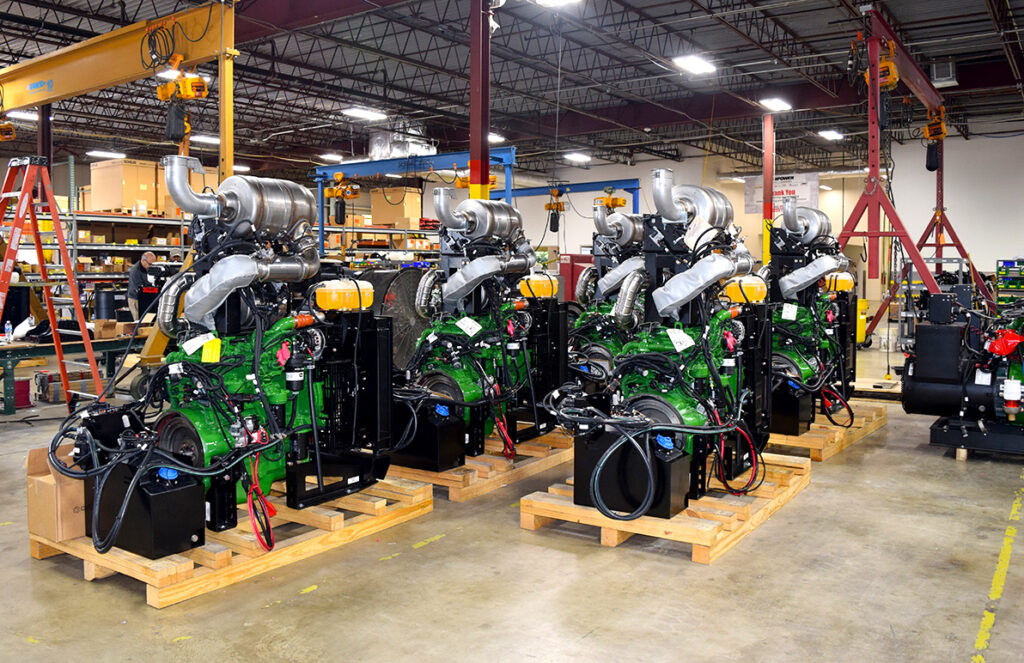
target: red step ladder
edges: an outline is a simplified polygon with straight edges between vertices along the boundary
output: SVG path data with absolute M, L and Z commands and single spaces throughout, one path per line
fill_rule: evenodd
M 51 288 L 60 283 L 50 281 L 37 219 L 37 209 L 50 212 L 55 237 L 78 323 L 96 394 L 102 398 L 103 385 L 87 327 L 72 263 L 67 248 L 53 192 L 46 158 L 38 155 L 11 159 L 0 192 L 0 220 L 5 220 L 9 202 L 16 199 L 15 212 L 5 256 L 0 269 L 0 315 L 3 312 L 11 282 L 15 261 L 26 227 L 26 218 L 29 222 L 28 231 L 32 233 L 42 281 L 42 290 L 51 329 L 67 407 L 71 410 L 72 396 Z M 44 199 L 41 203 L 36 201 L 34 192 L 37 186 Z M 21 181 L 20 190 L 15 189 L 20 175 Z

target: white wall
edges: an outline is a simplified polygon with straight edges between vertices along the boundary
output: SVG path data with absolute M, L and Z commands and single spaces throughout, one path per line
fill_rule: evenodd
M 950 137 L 945 144 L 945 191 L 947 214 L 974 261 L 982 271 L 994 271 L 996 260 L 1024 254 L 1024 234 L 1021 223 L 1024 219 L 1024 169 L 1019 165 L 1024 151 L 1024 137 L 1003 139 L 983 138 L 962 139 Z M 896 209 L 915 241 L 931 218 L 935 202 L 935 175 L 924 169 L 925 149 L 919 142 L 894 146 L 894 194 Z M 650 191 L 651 170 L 664 167 L 674 169 L 676 183 L 701 184 L 704 161 L 703 156 L 692 156 L 681 162 L 652 160 L 629 166 L 613 164 L 582 168 L 565 168 L 557 171 L 557 177 L 568 182 L 637 178 L 641 181 L 640 213 L 654 212 Z M 743 207 L 743 184 L 720 179 L 720 173 L 734 171 L 735 165 L 723 159 L 711 158 L 703 175 L 703 184 L 723 191 L 733 204 L 736 223 L 743 229 L 748 247 L 759 258 L 761 251 L 761 214 L 745 214 Z M 838 234 L 863 189 L 863 176 L 821 178 L 833 191 L 820 191 L 819 206 L 831 218 L 834 232 Z M 594 192 L 567 195 L 574 208 L 567 209 L 563 232 L 557 243 L 563 252 L 578 252 L 582 246 L 590 244 L 593 226 L 590 214 Z M 548 200 L 545 195 L 513 201 L 523 214 L 528 238 L 536 245 L 542 238 L 547 217 L 543 207 Z M 424 195 L 424 216 L 434 216 L 431 184 Z M 864 240 L 854 240 L 846 253 L 854 257 Z M 876 300 L 877 284 L 869 284 L 868 297 Z M 548 246 L 557 244 L 549 232 L 542 243 Z M 469 194 L 460 189 L 456 197 L 461 200 Z M 627 195 L 627 211 L 632 202 Z M 860 229 L 866 229 L 866 216 Z

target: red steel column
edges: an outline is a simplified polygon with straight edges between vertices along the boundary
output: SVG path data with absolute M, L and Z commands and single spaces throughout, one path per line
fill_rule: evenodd
M 869 71 L 868 102 L 869 145 L 867 187 L 871 191 L 873 196 L 877 196 L 881 185 L 880 174 L 880 130 L 879 121 L 880 95 L 879 72 L 880 38 L 872 37 L 868 39 L 868 67 Z M 875 234 L 867 237 L 868 261 L 868 279 L 877 279 L 880 275 L 880 238 Z M 880 232 L 880 211 L 878 203 L 870 202 L 868 208 L 868 233 L 876 233 Z
M 489 199 L 489 168 L 490 164 L 488 135 L 490 131 L 489 102 L 490 26 L 490 9 L 488 0 L 471 0 L 471 12 L 470 16 L 471 30 L 470 131 L 470 198 Z
M 771 113 L 765 113 L 763 117 L 763 226 L 762 249 L 762 264 L 767 265 L 771 260 L 770 239 L 770 233 L 774 217 L 773 197 L 774 183 L 774 164 L 775 142 L 774 121 Z

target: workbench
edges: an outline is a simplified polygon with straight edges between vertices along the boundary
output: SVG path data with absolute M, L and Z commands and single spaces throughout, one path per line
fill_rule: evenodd
M 37 344 L 22 342 L 18 342 L 0 346 L 0 364 L 3 368 L 3 406 L 0 414 L 15 414 L 15 368 L 20 360 L 35 357 L 54 356 L 56 352 L 53 344 Z M 128 346 L 130 339 L 126 337 L 119 339 L 92 340 L 92 348 L 98 359 L 102 354 L 106 367 L 105 371 L 107 379 L 112 378 L 120 356 Z M 65 359 L 78 355 L 85 355 L 84 342 L 62 342 Z

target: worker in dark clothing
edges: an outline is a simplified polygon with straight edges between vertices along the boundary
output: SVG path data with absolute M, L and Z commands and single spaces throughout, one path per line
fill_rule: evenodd
M 151 264 L 157 259 L 153 252 L 148 251 L 143 254 L 138 262 L 129 270 L 128 289 L 127 297 L 129 309 L 134 320 L 138 321 L 140 316 L 139 303 L 139 296 L 143 288 L 152 285 L 152 281 L 147 271 Z

